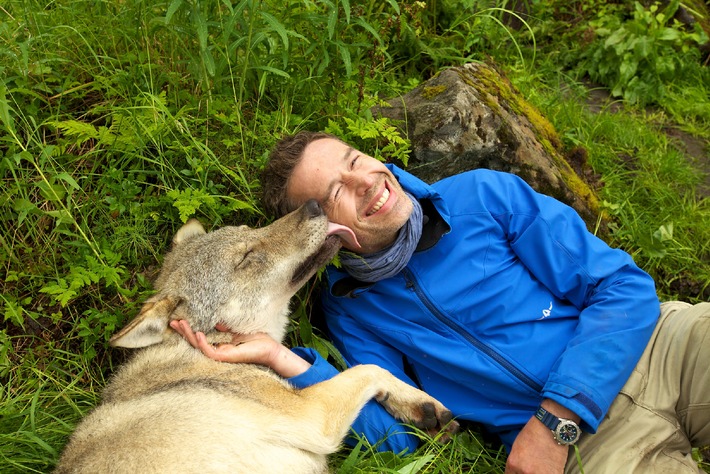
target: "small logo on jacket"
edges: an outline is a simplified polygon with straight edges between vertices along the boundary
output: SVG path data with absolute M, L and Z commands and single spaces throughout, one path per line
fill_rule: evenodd
M 553 304 L 551 301 L 548 309 L 543 309 L 542 312 L 542 317 L 538 319 L 540 320 L 544 319 L 550 316 L 553 308 Z

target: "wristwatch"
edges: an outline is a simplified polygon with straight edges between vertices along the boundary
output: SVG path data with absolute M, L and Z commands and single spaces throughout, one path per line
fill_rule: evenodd
M 581 430 L 577 423 L 571 420 L 559 418 L 549 412 L 540 406 L 534 416 L 539 420 L 548 428 L 552 431 L 554 440 L 555 439 L 559 445 L 574 445 L 578 440 L 581 434 Z

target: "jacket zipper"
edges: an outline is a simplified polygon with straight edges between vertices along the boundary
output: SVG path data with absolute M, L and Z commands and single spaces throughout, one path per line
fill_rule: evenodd
M 521 371 L 504 357 L 465 330 L 456 322 L 437 309 L 421 290 L 416 279 L 410 269 L 405 269 L 403 272 L 407 282 L 407 286 L 412 288 L 418 297 L 436 318 L 457 333 L 463 337 L 472 345 L 484 354 L 489 357 L 529 387 L 539 393 L 541 393 L 543 387 L 537 382 Z

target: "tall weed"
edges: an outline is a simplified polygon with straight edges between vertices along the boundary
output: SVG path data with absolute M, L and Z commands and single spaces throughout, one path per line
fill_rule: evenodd
M 516 2 L 488 0 L 387 1 L 319 0 L 258 0 L 66 1 L 8 0 L 0 8 L 0 233 L 0 322 L 0 472 L 48 472 L 75 421 L 97 402 L 96 395 L 119 355 L 105 350 L 108 337 L 134 314 L 151 291 L 151 281 L 176 227 L 193 215 L 209 226 L 240 223 L 261 225 L 269 220 L 260 210 L 258 173 L 278 136 L 305 128 L 331 131 L 382 159 L 406 160 L 410 147 L 387 120 L 374 120 L 367 110 L 380 101 L 406 92 L 444 67 L 492 55 L 523 72 L 527 92 L 553 120 L 568 144 L 589 147 L 591 163 L 607 184 L 603 191 L 608 211 L 615 216 L 614 243 L 622 246 L 659 279 L 664 296 L 688 291 L 681 284 L 701 286 L 709 280 L 707 265 L 707 203 L 691 193 L 697 179 L 655 126 L 648 131 L 646 123 L 658 118 L 636 114 L 628 123 L 608 115 L 589 116 L 576 112 L 583 107 L 544 90 L 557 76 L 560 65 L 581 62 L 591 69 L 636 60 L 639 85 L 621 83 L 621 94 L 641 104 L 655 99 L 689 131 L 708 138 L 707 73 L 684 48 L 703 41 L 699 33 L 676 30 L 669 17 L 649 16 L 648 9 L 626 19 L 612 4 L 600 9 L 597 1 L 563 2 L 524 2 L 531 11 L 510 11 Z M 445 447 L 427 443 L 412 457 L 375 453 L 368 446 L 335 458 L 337 472 L 501 472 L 504 455 L 465 433 Z M 311 345 L 343 367 L 345 363 L 310 319 L 310 285 L 296 304 L 289 337 L 292 343 Z M 598 16 L 594 28 L 600 31 L 590 51 L 583 48 L 588 25 L 556 16 L 565 11 Z M 655 60 L 673 52 L 672 69 L 684 79 L 668 82 L 665 69 L 654 69 L 642 52 Z M 620 29 L 607 48 L 603 27 Z M 523 26 L 519 31 L 510 26 L 511 15 Z M 608 70 L 603 81 L 619 81 Z M 631 48 L 632 38 L 647 49 Z
M 597 18 L 589 23 L 596 37 L 581 53 L 578 69 L 587 74 L 595 82 L 609 87 L 613 96 L 620 97 L 631 103 L 649 104 L 661 102 L 666 95 L 668 87 L 675 83 L 684 83 L 683 78 L 693 69 L 697 69 L 700 63 L 700 51 L 698 46 L 708 42 L 708 37 L 696 21 L 690 31 L 673 18 L 680 4 L 679 0 L 672 0 L 663 7 L 658 2 L 647 7 L 638 2 L 634 2 L 632 17 L 627 19 L 619 14 L 620 6 L 610 5 L 601 8 Z

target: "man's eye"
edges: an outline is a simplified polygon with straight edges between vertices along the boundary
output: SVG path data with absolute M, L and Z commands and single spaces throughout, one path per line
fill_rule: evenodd
M 355 156 L 351 161 L 350 166 L 351 170 L 355 168 L 356 164 L 356 163 L 358 160 L 359 156 Z

